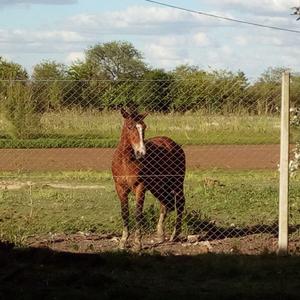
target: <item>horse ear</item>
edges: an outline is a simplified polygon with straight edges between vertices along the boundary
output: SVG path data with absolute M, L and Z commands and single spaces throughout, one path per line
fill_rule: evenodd
M 124 108 L 121 108 L 121 113 L 123 117 L 123 118 L 127 119 L 131 116 L 130 115 Z
M 147 112 L 143 113 L 139 115 L 142 120 L 144 120 L 147 116 L 147 115 L 150 113 Z

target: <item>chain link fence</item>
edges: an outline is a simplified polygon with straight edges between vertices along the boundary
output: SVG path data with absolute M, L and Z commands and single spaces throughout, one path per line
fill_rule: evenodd
M 290 248 L 297 252 L 299 251 L 299 241 L 300 243 L 299 234 L 299 214 L 300 210 L 299 203 L 299 176 L 298 172 L 299 166 L 299 142 L 300 138 L 299 133 L 299 122 L 300 118 L 299 111 L 299 104 L 297 100 L 300 99 L 299 88 L 299 73 L 292 73 L 290 79 L 290 145 L 290 161 L 289 165 L 290 169 L 289 196 L 289 238 Z
M 281 83 L 247 82 L 243 80 L 207 79 L 199 80 L 141 80 L 107 81 L 103 80 L 71 81 L 46 80 L 42 81 L 0 81 L 1 117 L 0 121 L 1 183 L 1 195 L 0 202 L 2 213 L 0 228 L 1 237 L 19 243 L 28 243 L 31 238 L 52 240 L 58 234 L 104 235 L 114 239 L 123 246 L 139 246 L 139 237 L 142 232 L 142 246 L 167 244 L 172 236 L 181 245 L 196 246 L 208 240 L 214 252 L 230 252 L 257 253 L 276 250 L 278 229 L 278 170 L 279 156 Z M 299 181 L 296 176 L 293 180 L 293 225 L 298 224 L 297 192 L 299 187 Z M 291 94 L 291 103 L 298 104 L 298 90 L 295 86 Z M 111 171 L 111 163 L 115 154 L 114 180 Z M 128 231 L 133 234 L 125 244 Z M 296 133 L 292 138 L 292 143 L 298 139 Z M 126 205 L 128 192 L 129 206 Z M 147 112 L 149 116 L 140 115 Z

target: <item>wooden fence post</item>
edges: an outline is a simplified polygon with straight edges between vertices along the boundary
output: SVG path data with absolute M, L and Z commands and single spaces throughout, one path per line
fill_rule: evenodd
M 289 222 L 288 218 L 289 214 L 289 203 L 288 199 L 289 189 L 289 135 L 290 107 L 289 99 L 290 93 L 290 73 L 285 71 L 282 75 L 282 90 L 281 113 L 281 128 L 280 151 L 280 177 L 279 200 L 279 226 L 278 249 L 278 255 L 287 255 L 288 251 L 288 226 Z

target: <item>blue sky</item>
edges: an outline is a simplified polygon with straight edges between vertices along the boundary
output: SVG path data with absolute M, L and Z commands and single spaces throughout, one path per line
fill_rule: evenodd
M 226 69 L 234 71 L 243 70 L 250 77 L 256 77 L 268 67 L 284 66 L 291 68 L 296 71 L 300 70 L 299 50 L 300 42 L 300 34 L 294 34 L 252 27 L 209 18 L 158 6 L 142 0 L 33 0 L 0 0 L 0 55 L 22 64 L 30 71 L 34 65 L 44 59 L 55 60 L 68 64 L 75 60 L 84 58 L 84 50 L 92 44 L 117 40 L 127 40 L 133 43 L 143 54 L 147 63 L 152 66 L 171 69 L 181 64 L 197 65 L 204 69 Z M 290 7 L 300 4 L 300 0 L 253 0 L 249 1 L 241 0 L 161 0 L 164 2 L 189 8 L 264 24 L 300 30 L 300 22 L 296 22 L 294 17 L 290 15 Z

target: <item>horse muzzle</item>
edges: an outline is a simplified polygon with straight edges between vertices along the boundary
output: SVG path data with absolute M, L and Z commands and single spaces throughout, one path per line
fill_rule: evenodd
M 146 149 L 145 147 L 141 147 L 139 148 L 135 148 L 134 151 L 135 156 L 137 160 L 142 159 L 146 154 Z

